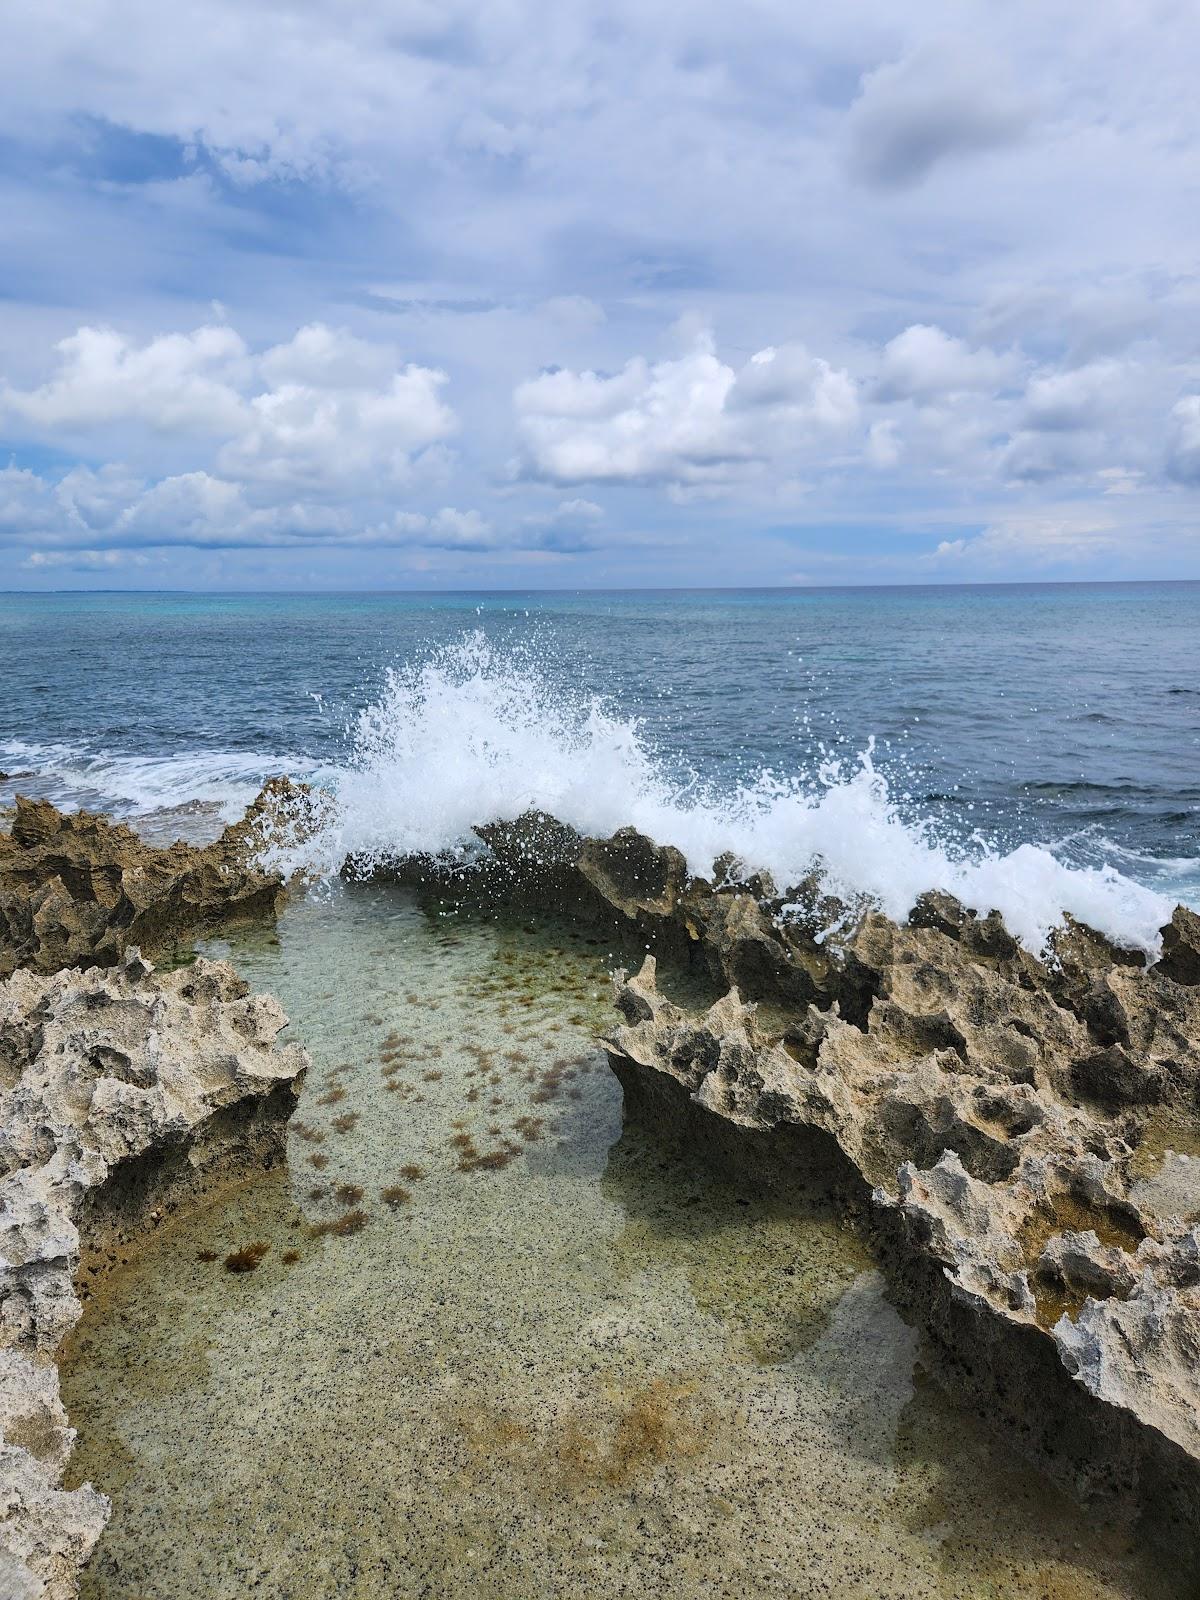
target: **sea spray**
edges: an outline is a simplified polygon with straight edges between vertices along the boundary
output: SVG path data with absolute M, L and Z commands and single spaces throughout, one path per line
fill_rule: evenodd
M 314 832 L 302 845 L 274 846 L 270 857 L 283 870 L 333 874 L 350 855 L 369 867 L 415 853 L 467 855 L 481 848 L 473 827 L 541 810 L 587 834 L 602 836 L 628 825 L 683 852 L 693 873 L 707 876 L 717 858 L 729 851 L 748 871 L 765 870 L 783 887 L 818 869 L 836 894 L 869 897 L 891 916 L 903 919 L 924 890 L 945 889 L 979 912 L 996 909 L 1027 948 L 1040 952 L 1066 912 L 1123 944 L 1154 955 L 1172 902 L 1109 866 L 1068 865 L 1044 845 L 1025 843 L 1006 852 L 978 835 L 964 842 L 941 840 L 931 824 L 902 816 L 870 743 L 853 763 L 826 760 L 811 774 L 780 775 L 768 770 L 726 794 L 686 773 L 670 772 L 649 746 L 640 725 L 595 697 L 566 692 L 525 656 L 501 652 L 478 631 L 416 663 L 390 671 L 379 699 L 360 714 L 352 730 L 349 756 Z

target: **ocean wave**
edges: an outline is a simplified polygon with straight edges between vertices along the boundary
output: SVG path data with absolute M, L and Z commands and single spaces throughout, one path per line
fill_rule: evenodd
M 312 761 L 293 754 L 270 755 L 242 752 L 193 750 L 143 756 L 96 751 L 80 743 L 36 744 L 20 740 L 0 741 L 0 768 L 12 774 L 8 786 L 69 807 L 99 807 L 133 818 L 195 805 L 214 808 L 222 821 L 236 821 L 270 775 L 283 774 L 316 780 L 337 778 L 332 770 L 314 770 Z
M 356 720 L 348 762 L 335 779 L 335 799 L 314 839 L 277 860 L 286 868 L 334 874 L 349 854 L 381 863 L 409 853 L 465 852 L 477 847 L 474 825 L 513 819 L 532 809 L 548 812 L 582 832 L 604 836 L 627 824 L 682 851 L 693 873 L 708 875 L 716 858 L 729 851 L 749 870 L 768 870 L 779 885 L 795 885 L 816 867 L 836 894 L 868 896 L 892 917 L 904 918 L 921 892 L 944 888 L 981 913 L 995 908 L 1028 949 L 1041 951 L 1066 912 L 1128 946 L 1154 954 L 1174 901 L 1110 864 L 1072 865 L 1047 844 L 1027 842 L 1006 851 L 978 835 L 964 842 L 940 838 L 931 822 L 905 818 L 870 745 L 853 762 L 826 759 L 811 773 L 782 775 L 767 769 L 729 793 L 667 767 L 650 748 L 641 725 L 595 697 L 564 692 L 527 655 L 503 653 L 478 632 L 388 676 L 381 696 Z

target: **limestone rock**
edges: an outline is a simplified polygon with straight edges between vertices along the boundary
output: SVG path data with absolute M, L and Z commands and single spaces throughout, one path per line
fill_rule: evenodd
M 273 913 L 282 891 L 281 878 L 255 865 L 256 847 L 304 793 L 283 779 L 267 785 L 241 821 L 227 828 L 218 840 L 205 848 L 178 842 L 164 849 L 148 844 L 131 829 L 91 812 L 62 813 L 47 801 L 32 801 L 18 795 L 10 833 L 0 833 L 0 978 L 22 965 L 44 973 L 71 966 L 114 966 L 128 943 L 159 950 L 181 937 L 208 930 L 225 921 Z
M 100 1262 L 113 1243 L 154 1224 L 183 1200 L 259 1164 L 282 1159 L 285 1125 L 308 1063 L 301 1047 L 275 1043 L 287 1019 L 273 998 L 252 994 L 227 964 L 200 960 L 188 968 L 158 975 L 135 947 L 116 970 L 67 970 L 44 976 L 22 969 L 0 984 L 0 1594 L 66 1600 L 77 1592 L 77 1575 L 105 1525 L 108 1502 L 89 1485 L 66 1492 L 60 1482 L 74 1439 L 59 1398 L 55 1350 L 81 1313 L 76 1276 L 85 1253 Z
M 672 1084 L 677 1095 L 746 1132 L 804 1127 L 829 1137 L 860 1176 L 890 1248 L 941 1280 L 958 1313 L 931 1313 L 931 1321 L 979 1332 L 974 1353 L 958 1352 L 977 1372 L 999 1354 L 1007 1330 L 1014 1352 L 1036 1342 L 1062 1375 L 1126 1421 L 1110 1435 L 1128 1454 L 1131 1426 L 1152 1458 L 1162 1438 L 1183 1453 L 1170 1470 L 1200 1494 L 1200 1234 L 1195 1224 L 1200 1192 L 1186 1157 L 1154 1155 L 1156 1120 L 1169 1112 L 1171 1128 L 1200 1137 L 1200 1007 L 1196 987 L 1116 951 L 1086 929 L 1065 930 L 1062 959 L 1046 964 L 1022 949 L 993 918 L 974 918 L 943 896 L 927 896 L 907 927 L 869 912 L 824 963 L 822 999 L 787 1021 L 773 1004 L 769 1029 L 735 988 L 703 1014 L 688 1014 L 658 994 L 654 959 L 617 985 L 623 1021 L 606 1042 L 611 1063 L 623 1083 L 647 1100 L 646 1079 Z

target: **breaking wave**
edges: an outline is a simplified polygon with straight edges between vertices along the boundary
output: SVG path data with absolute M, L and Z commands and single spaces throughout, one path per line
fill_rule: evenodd
M 641 726 L 596 698 L 567 694 L 525 657 L 503 654 L 476 633 L 415 665 L 391 671 L 379 699 L 359 716 L 322 825 L 300 854 L 278 859 L 281 866 L 333 874 L 350 853 L 380 863 L 412 852 L 466 853 L 479 847 L 471 828 L 542 809 L 586 834 L 605 835 L 627 824 L 682 851 L 693 873 L 708 875 L 716 858 L 729 851 L 750 871 L 766 869 L 780 886 L 796 884 L 815 867 L 842 897 L 868 896 L 893 918 L 904 918 L 921 892 L 944 888 L 981 913 L 995 908 L 1027 947 L 1038 952 L 1067 912 L 1125 945 L 1157 954 L 1160 930 L 1174 903 L 1109 864 L 1074 865 L 1040 843 L 1003 850 L 977 835 L 963 843 L 939 838 L 931 824 L 904 817 L 870 746 L 851 763 L 828 759 L 808 774 L 782 775 L 766 769 L 731 792 L 670 771 L 651 749 Z
M 36 744 L 18 739 L 0 743 L 0 766 L 7 774 L 5 788 L 52 800 L 59 806 L 100 808 L 133 818 L 186 808 L 208 807 L 222 823 L 237 820 L 269 776 L 283 774 L 318 781 L 336 781 L 335 769 L 314 769 L 312 761 L 295 754 L 267 755 L 246 752 L 187 750 L 174 753 L 138 756 L 93 750 L 81 743 Z

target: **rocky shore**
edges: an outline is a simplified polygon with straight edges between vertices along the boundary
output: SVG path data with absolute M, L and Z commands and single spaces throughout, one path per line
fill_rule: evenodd
M 261 870 L 254 858 L 266 819 L 273 819 L 297 791 L 283 779 L 267 785 L 241 821 L 227 828 L 215 842 L 203 848 L 180 842 L 162 848 L 146 843 L 130 828 L 92 812 L 62 813 L 48 802 L 17 797 L 10 832 L 0 832 L 0 978 L 23 966 L 45 974 L 65 967 L 113 966 L 131 943 L 155 954 L 226 922 L 274 914 L 284 890 L 278 875 Z
M 61 1487 L 74 1438 L 59 1397 L 56 1351 L 83 1311 L 81 1301 L 141 1234 L 218 1187 L 282 1160 L 286 1126 L 308 1063 L 302 1048 L 275 1042 L 287 1019 L 274 999 L 252 993 L 227 964 L 202 961 L 173 972 L 157 973 L 129 937 L 151 931 L 159 944 L 228 915 L 272 908 L 281 885 L 241 860 L 247 825 L 229 831 L 208 854 L 182 845 L 154 852 L 128 831 L 88 814 L 66 818 L 49 806 L 19 802 L 12 836 L 0 836 L 0 957 L 11 974 L 0 981 L 0 1593 L 10 1600 L 67 1600 L 108 1516 L 108 1501 L 93 1486 Z
M 976 914 L 940 893 L 923 896 L 905 925 L 829 897 L 817 876 L 785 891 L 723 859 L 710 880 L 691 878 L 682 855 L 628 830 L 591 840 L 543 815 L 479 829 L 481 854 L 468 868 L 429 858 L 346 863 L 346 876 L 394 877 L 445 903 L 497 902 L 567 913 L 648 954 L 616 987 L 620 1019 L 605 1043 L 630 1113 L 772 1183 L 808 1164 L 836 1174 L 846 1205 L 871 1223 L 896 1302 L 933 1338 L 954 1381 L 1037 1461 L 1078 1493 L 1126 1510 L 1148 1504 L 1194 1539 L 1200 1484 L 1200 917 L 1178 908 L 1156 964 L 1069 923 L 1040 958 L 1019 945 L 995 914 Z M 79 1315 L 80 1298 L 139 1233 L 220 1182 L 281 1159 L 284 1127 L 307 1062 L 301 1049 L 276 1045 L 284 1014 L 219 963 L 157 974 L 134 946 L 144 938 L 160 951 L 229 917 L 271 915 L 284 886 L 254 863 L 263 820 L 293 793 L 278 785 L 212 847 L 156 850 L 102 818 L 20 801 L 12 834 L 0 839 L 0 1116 L 0 1593 L 66 1598 L 106 1516 L 101 1493 L 60 1487 L 73 1436 L 59 1404 L 54 1352 Z M 683 1010 L 658 988 L 660 965 L 702 976 L 713 998 L 708 1010 Z
M 1200 1498 L 1200 917 L 1180 906 L 1162 933 L 1163 955 L 1154 965 L 1075 923 L 1062 928 L 1043 960 L 1023 949 L 994 914 L 977 915 L 941 893 L 923 896 L 904 927 L 870 909 L 831 901 L 815 878 L 782 894 L 761 877 L 738 882 L 735 862 L 720 862 L 714 882 L 689 878 L 682 855 L 626 830 L 607 840 L 583 839 L 545 816 L 480 831 L 492 853 L 478 873 L 454 876 L 433 862 L 397 862 L 393 870 L 450 896 L 503 895 L 531 908 L 547 902 L 630 936 L 655 954 L 616 993 L 623 1020 L 605 1043 L 631 1112 L 764 1177 L 801 1163 L 840 1164 L 846 1203 L 869 1212 L 895 1296 L 940 1346 L 948 1371 L 1038 1462 L 1082 1496 L 1150 1507 L 1194 1529 Z M 682 1011 L 657 991 L 655 957 L 701 968 L 720 996 L 703 1016 Z

